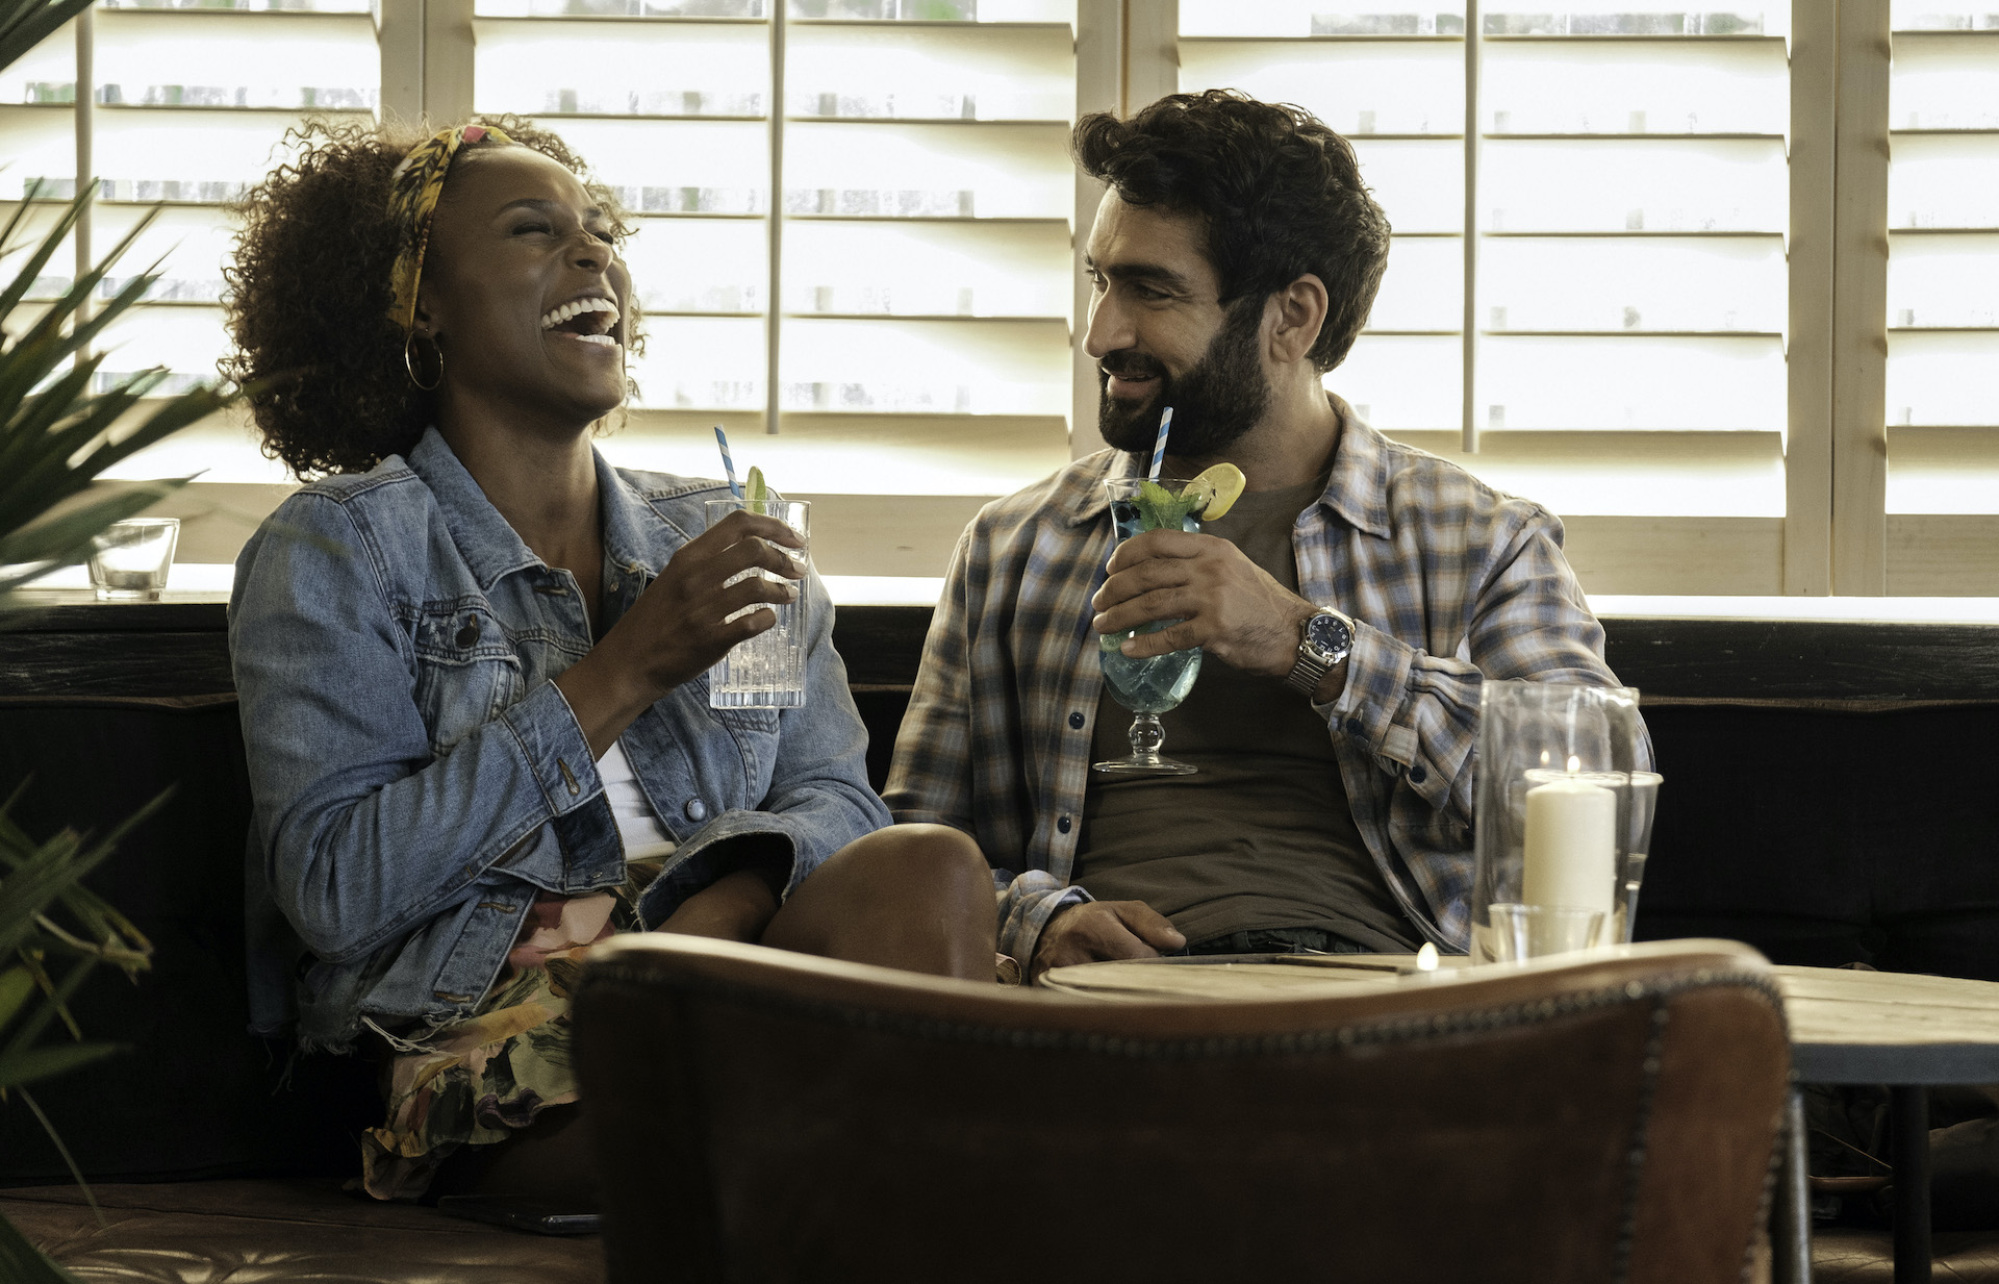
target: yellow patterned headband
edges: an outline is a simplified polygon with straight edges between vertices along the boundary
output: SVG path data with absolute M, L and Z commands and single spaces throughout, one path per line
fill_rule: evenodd
M 392 174 L 389 213 L 404 233 L 392 272 L 392 306 L 389 315 L 406 334 L 415 329 L 419 280 L 431 223 L 451 161 L 461 147 L 489 139 L 502 145 L 513 142 L 502 130 L 484 126 L 468 125 L 440 131 L 411 150 Z

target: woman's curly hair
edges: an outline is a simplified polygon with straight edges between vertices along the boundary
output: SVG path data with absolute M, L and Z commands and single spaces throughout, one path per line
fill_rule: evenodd
M 395 167 L 428 133 L 399 125 L 345 124 L 313 118 L 285 135 L 289 156 L 232 209 L 241 223 L 233 262 L 224 267 L 228 328 L 236 350 L 218 364 L 223 377 L 245 384 L 261 381 L 249 399 L 266 455 L 281 460 L 299 477 L 371 468 L 387 455 L 408 452 L 435 417 L 435 394 L 415 387 L 404 366 L 404 332 L 390 319 L 392 270 L 402 231 L 388 214 L 391 177 Z M 577 176 L 603 209 L 620 246 L 631 231 L 615 199 L 559 137 L 518 116 L 477 117 L 476 122 L 501 128 L 514 142 L 548 156 Z M 642 352 L 635 299 L 630 306 L 628 353 Z

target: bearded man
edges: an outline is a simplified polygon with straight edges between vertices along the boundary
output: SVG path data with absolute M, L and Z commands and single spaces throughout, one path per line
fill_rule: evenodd
M 884 794 L 898 821 L 944 823 L 974 836 L 994 870 L 1002 950 L 1030 968 L 1164 953 L 1464 949 L 1472 876 L 1472 760 L 1483 680 L 1510 677 L 1613 685 L 1599 628 L 1561 552 L 1561 524 L 1538 505 L 1494 491 L 1451 463 L 1384 438 L 1323 386 L 1361 333 L 1387 263 L 1391 232 L 1345 141 L 1303 110 L 1215 91 L 1165 97 L 1126 121 L 1101 113 L 1080 120 L 1071 143 L 1081 169 L 1108 184 L 1087 247 L 1093 294 L 1085 349 L 1100 363 L 1102 450 L 981 511 L 957 544 Z M 1098 637 L 1177 620 L 1121 643 L 1127 657 L 1200 646 L 1209 660 L 1183 704 L 1162 717 L 1173 756 L 1197 767 L 1195 775 L 1123 777 L 1092 773 L 1090 762 L 1125 755 L 1128 717 L 1104 693 Z M 1174 411 L 1163 476 L 1188 478 L 1223 460 L 1241 468 L 1247 487 L 1229 512 L 1197 534 L 1160 528 L 1116 545 L 1104 482 L 1144 474 L 1163 409 Z

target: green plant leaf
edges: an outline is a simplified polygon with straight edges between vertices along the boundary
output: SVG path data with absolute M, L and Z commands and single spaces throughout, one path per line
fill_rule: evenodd
M 12 953 L 28 935 L 43 935 L 45 945 L 72 954 L 90 952 L 110 959 L 129 972 L 148 966 L 143 958 L 153 950 L 150 942 L 125 917 L 80 883 L 72 881 L 51 900 L 46 898 L 33 906 L 26 934 L 10 943 L 0 936 L 0 958 Z M 43 843 L 36 843 L 6 814 L 25 784 L 0 807 L 0 864 L 8 868 L 10 893 L 18 894 L 20 872 L 44 863 L 81 861 L 86 871 L 105 859 L 125 835 L 160 809 L 173 794 L 169 787 L 116 827 L 98 844 L 86 851 L 82 837 L 66 829 Z M 96 944 L 81 952 L 58 940 L 47 939 L 39 920 L 56 904 L 78 924 L 76 935 Z M 0 897 L 0 910 L 4 910 L 13 897 Z
M 33 1095 L 24 1087 L 17 1090 L 19 1096 L 35 1116 L 66 1165 L 101 1227 L 107 1224 L 81 1169 L 49 1118 Z
M 68 1072 L 126 1049 L 128 1045 L 105 1042 L 60 1044 L 50 1047 L 30 1048 L 18 1053 L 0 1054 L 0 1088 L 11 1088 Z
M 142 299 L 159 279 L 157 271 L 149 270 L 134 276 L 110 299 L 100 301 L 87 320 L 75 325 L 60 337 L 53 350 L 58 360 L 65 360 L 74 352 L 85 347 L 124 312 Z M 149 214 L 135 230 L 113 249 L 111 255 L 83 275 L 72 289 L 57 305 L 73 315 L 86 300 L 95 298 L 98 285 L 150 218 Z
M 145 510 L 185 478 L 78 499 L 109 468 L 233 402 L 237 395 L 206 385 L 142 410 L 137 403 L 156 389 L 166 372 L 156 369 L 120 377 L 101 393 L 89 391 L 102 376 L 102 357 L 84 354 L 102 333 L 152 289 L 158 264 L 126 281 L 107 301 L 95 299 L 108 274 L 158 212 L 150 210 L 104 258 L 77 276 L 68 290 L 0 349 L 0 565 L 28 568 L 0 576 L 0 609 L 13 604 L 12 590 L 43 573 L 87 559 L 92 537 L 113 522 Z M 35 245 L 13 247 L 10 239 L 21 226 L 18 209 L 0 236 L 23 259 L 0 293 L 0 322 L 10 318 L 91 203 L 87 185 Z M 59 12 L 72 14 L 84 6 L 65 0 L 0 0 L 0 51 L 10 37 Z M 132 416 L 142 419 L 135 429 L 122 426 Z
M 0 513 L 19 506 L 24 500 L 39 503 L 42 512 L 83 489 L 107 464 L 97 457 L 107 449 L 123 448 L 125 442 L 102 443 L 72 464 L 71 460 L 112 429 L 118 420 L 164 376 L 164 371 L 149 370 L 136 373 L 105 392 L 76 400 L 66 421 L 54 430 L 38 434 L 16 433 L 10 419 L 7 432 L 26 443 L 18 459 L 8 461 L 11 470 L 0 485 Z
M 0 537 L 0 564 L 45 563 L 51 568 L 80 562 L 89 556 L 92 539 L 114 523 L 147 510 L 190 480 L 182 478 L 120 486 L 116 491 L 61 516 L 41 519 L 28 527 Z M 23 574 L 40 575 L 40 570 Z
M 88 7 L 92 0 L 26 0 L 25 4 L 18 1 L 0 10 L 0 68 L 11 64 Z
M 41 270 L 60 248 L 90 200 L 87 193 L 73 200 L 17 273 L 13 281 L 0 291 L 0 315 L 8 314 L 18 305 L 41 274 Z M 25 194 L 23 210 L 40 189 L 37 185 Z M 18 223 L 10 221 L 10 234 Z
M 87 956 L 79 959 L 60 983 L 56 985 L 43 1001 L 32 1009 L 0 1050 L 0 1068 L 9 1064 L 12 1058 L 36 1051 L 32 1046 L 51 1022 L 60 1015 L 73 1030 L 76 1025 L 67 1012 L 66 1003 L 94 968 L 96 960 Z M 0 1069 L 0 1087 L 12 1086 Z
M 4 1032 L 6 1028 L 21 1010 L 37 988 L 34 977 L 25 965 L 17 965 L 0 974 L 0 1032 Z
M 38 990 L 56 1002 L 56 1014 L 63 1021 L 73 1040 L 80 1041 L 84 1038 L 82 1030 L 68 1009 L 57 995 L 57 986 L 40 962 L 45 952 L 31 948 L 22 950 L 17 954 Z M 45 932 L 51 926 L 44 916 L 37 920 Z
M 14 203 L 14 207 L 7 217 L 4 226 L 0 226 L 0 257 L 16 252 L 17 247 L 14 242 L 14 238 L 32 207 L 32 196 L 39 187 L 38 183 L 30 182 L 28 191 L 24 192 L 25 199 Z
M 12 1284 L 80 1284 L 76 1277 L 35 1248 L 4 1216 L 0 1214 L 0 1278 Z
M 57 835 L 14 869 L 5 884 L 6 896 L 0 896 L 0 955 L 9 955 L 24 944 L 37 929 L 36 920 L 50 903 L 65 895 L 85 875 L 110 854 L 107 845 L 86 852 L 79 849 L 74 835 Z

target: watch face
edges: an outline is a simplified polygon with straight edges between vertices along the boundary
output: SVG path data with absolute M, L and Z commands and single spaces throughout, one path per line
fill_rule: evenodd
M 1344 620 L 1332 614 L 1322 613 L 1310 617 L 1306 626 L 1306 640 L 1312 648 L 1336 662 L 1347 654 L 1352 645 L 1352 632 Z

